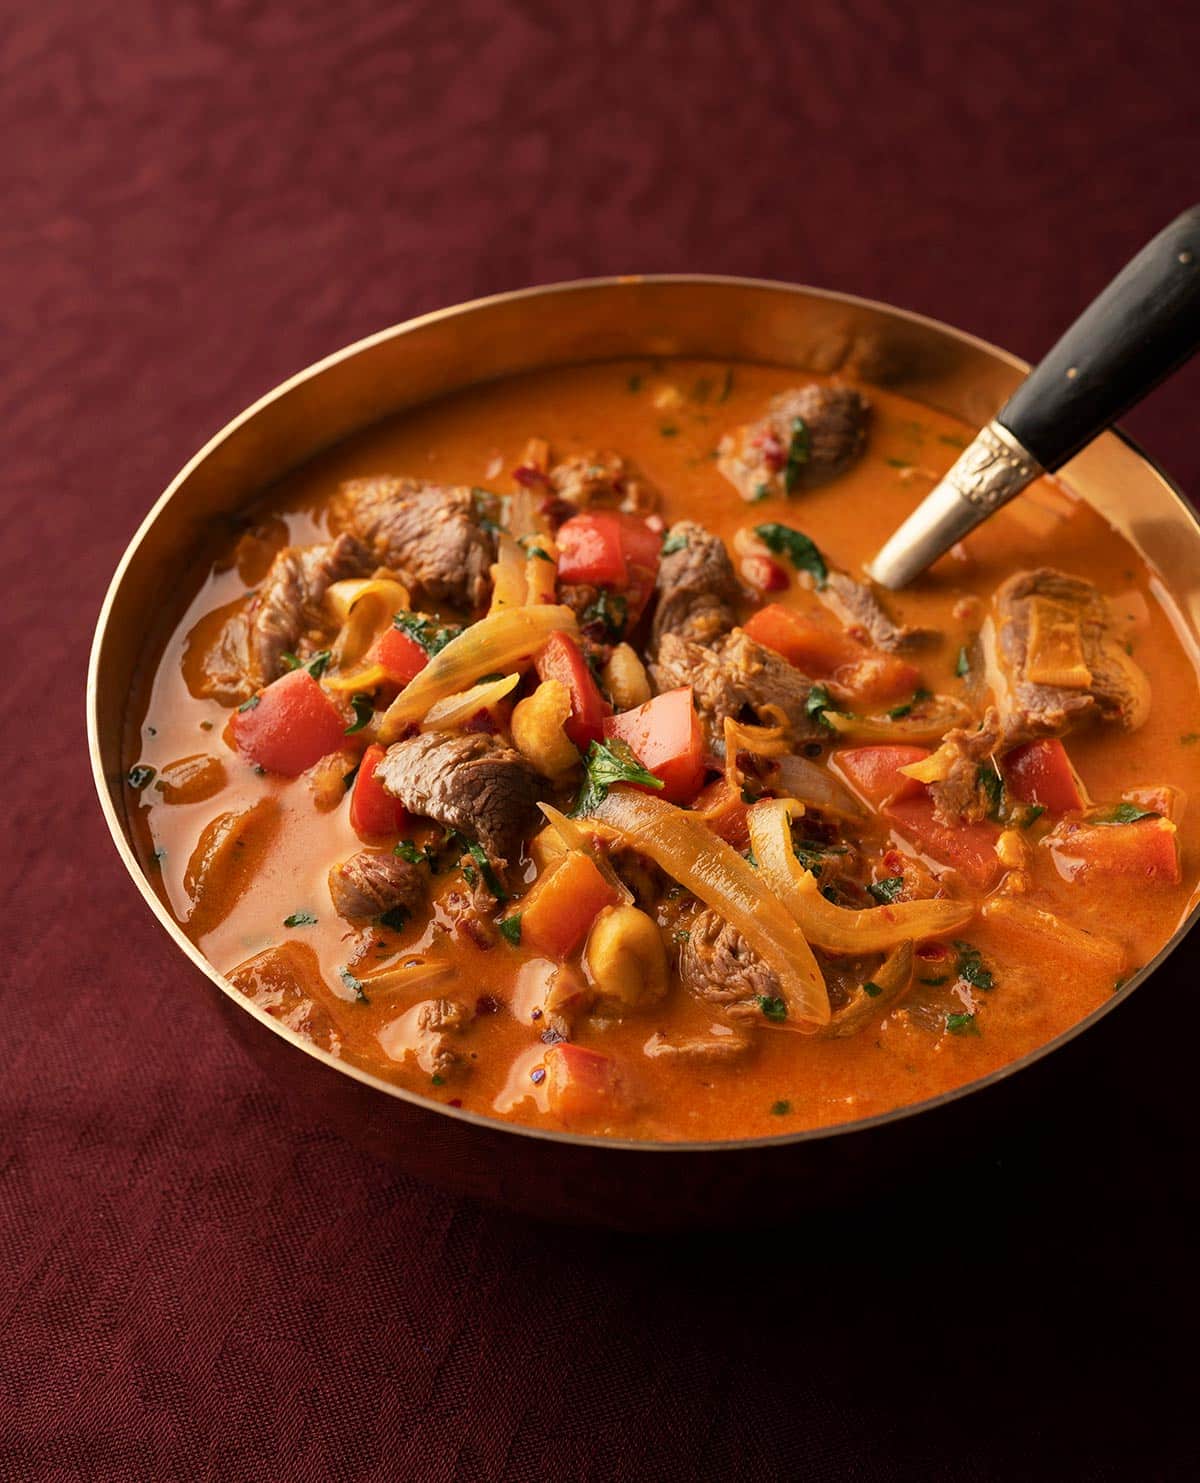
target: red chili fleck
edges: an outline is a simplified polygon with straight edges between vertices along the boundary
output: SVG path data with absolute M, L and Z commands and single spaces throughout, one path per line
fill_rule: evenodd
M 456 1108 L 461 1108 L 463 1104 L 461 1098 L 454 1098 L 449 1101 L 447 1105 Z
M 774 432 L 766 431 L 753 441 L 760 450 L 765 464 L 771 471 L 776 473 L 782 470 L 786 462 L 786 453 L 782 443 Z
M 916 950 L 917 956 L 928 962 L 937 962 L 947 959 L 950 955 L 948 950 L 941 944 L 933 941 L 920 944 Z
M 527 488 L 548 484 L 547 475 L 541 470 L 531 465 L 520 465 L 513 470 L 511 476 L 514 481 Z

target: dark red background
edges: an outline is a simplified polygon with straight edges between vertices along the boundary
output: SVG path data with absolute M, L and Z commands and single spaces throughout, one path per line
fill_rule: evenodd
M 399 1180 L 324 1131 L 319 1107 L 297 1114 L 227 1040 L 115 862 L 92 795 L 81 728 L 85 654 L 105 583 L 135 523 L 180 464 L 232 414 L 283 376 L 356 337 L 416 312 L 497 289 L 607 271 L 688 269 L 775 275 L 891 299 L 1035 356 L 1144 238 L 1197 196 L 1199 22 L 1194 4 L 726 3 L 197 3 L 0 3 L 0 245 L 5 536 L 0 554 L 7 673 L 0 1156 L 0 1474 L 21 1478 L 941 1478 L 1195 1476 L 1196 1159 L 1194 947 L 1063 1064 L 1061 1095 L 1000 1151 L 938 1170 L 907 1198 L 778 1232 L 656 1242 L 540 1227 Z M 1129 424 L 1187 488 L 1200 489 L 1195 367 L 1153 396 Z

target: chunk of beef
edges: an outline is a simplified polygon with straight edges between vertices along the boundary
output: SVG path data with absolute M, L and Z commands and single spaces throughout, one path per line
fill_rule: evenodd
M 1060 734 L 1093 715 L 1132 731 L 1144 723 L 1150 707 L 1150 686 L 1144 674 L 1115 637 L 1107 602 L 1091 582 L 1048 568 L 1014 574 L 994 594 L 992 629 L 985 636 L 1006 747 L 1034 738 Z
M 886 611 L 871 585 L 856 579 L 845 572 L 829 570 L 824 596 L 847 628 L 861 628 L 863 639 L 879 649 L 892 652 L 915 646 L 935 636 L 935 631 L 926 627 L 897 624 Z
M 685 640 L 706 642 L 729 630 L 736 620 L 735 606 L 739 591 L 734 571 L 723 542 L 695 522 L 681 521 L 670 527 L 656 581 L 657 602 L 651 631 L 651 651 L 657 649 L 665 635 L 671 634 Z
M 994 707 L 988 707 L 980 725 L 969 728 L 955 728 L 947 732 L 936 754 L 945 776 L 929 784 L 936 815 L 942 822 L 952 827 L 962 821 L 977 822 L 987 817 L 992 805 L 992 796 L 981 781 L 981 773 L 989 770 L 999 776 L 994 760 L 1002 745 L 1000 718 Z
M 764 418 L 731 431 L 720 442 L 718 467 L 748 501 L 769 494 L 793 494 L 828 481 L 845 471 L 860 454 L 865 442 L 869 405 L 859 392 L 849 387 L 811 384 L 774 397 Z
M 336 1056 L 342 1053 L 341 1035 L 331 1015 L 317 1000 L 323 988 L 319 962 L 313 949 L 305 944 L 290 942 L 266 949 L 235 967 L 226 975 L 234 987 L 270 1015 L 312 1043 Z
M 390 851 L 363 850 L 331 868 L 328 877 L 330 894 L 337 914 L 350 921 L 370 919 L 398 907 L 411 916 L 424 902 L 428 884 L 428 870 L 422 865 L 402 859 Z
M 414 593 L 432 604 L 447 604 L 472 611 L 483 606 L 490 589 L 490 566 L 495 558 L 495 540 L 481 522 L 481 516 L 495 516 L 497 504 L 493 497 L 466 487 L 450 487 L 416 479 L 387 476 L 345 481 L 330 506 L 333 525 L 350 529 L 370 547 L 376 560 L 396 573 Z
M 379 1043 L 390 1060 L 401 1063 L 413 1060 L 424 1073 L 446 1080 L 469 1069 L 469 1062 L 454 1042 L 470 1023 L 473 1016 L 468 1008 L 456 1000 L 438 998 L 421 1002 L 385 1026 L 378 1034 Z
M 279 677 L 284 671 L 283 654 L 288 651 L 304 657 L 318 649 L 330 630 L 329 616 L 323 610 L 324 597 L 331 584 L 361 574 L 370 565 L 370 554 L 352 535 L 344 534 L 329 543 L 304 547 L 288 546 L 277 553 L 259 589 L 244 609 L 229 620 L 205 663 L 204 693 L 227 700 L 245 697 Z
M 729 1026 L 714 1024 L 707 1035 L 669 1037 L 662 1032 L 656 1032 L 643 1045 L 643 1054 L 651 1059 L 698 1067 L 735 1064 L 745 1059 L 753 1048 L 753 1042 Z
M 665 635 L 649 671 L 657 693 L 687 685 L 692 686 L 696 705 L 706 727 L 710 749 L 720 755 L 723 748 L 723 725 L 726 718 L 752 719 L 769 725 L 783 719 L 795 740 L 819 735 L 819 724 L 805 709 L 813 683 L 780 656 L 737 629 L 710 646 L 689 642 L 673 634 Z
M 760 997 L 778 998 L 781 987 L 776 973 L 754 953 L 740 933 L 710 908 L 694 916 L 680 952 L 678 969 L 681 980 L 689 992 L 721 1009 L 733 1019 L 750 1019 L 761 1015 Z
M 571 513 L 597 507 L 616 508 L 630 513 L 647 514 L 657 507 L 657 495 L 644 480 L 635 475 L 620 455 L 608 451 L 570 456 L 549 468 L 548 482 L 556 497 L 572 507 Z
M 517 858 L 525 831 L 533 819 L 539 792 L 539 775 L 522 755 L 485 733 L 449 733 L 432 731 L 392 744 L 375 772 L 386 791 L 399 799 L 410 813 L 424 816 L 479 843 L 497 869 Z

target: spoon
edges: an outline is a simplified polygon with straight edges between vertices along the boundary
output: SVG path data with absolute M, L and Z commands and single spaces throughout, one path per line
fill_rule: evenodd
M 1090 304 L 959 457 L 955 464 L 866 566 L 871 578 L 890 590 L 903 587 L 1040 475 L 1057 470 L 1200 348 L 1200 206 L 1192 206 L 1152 239 Z

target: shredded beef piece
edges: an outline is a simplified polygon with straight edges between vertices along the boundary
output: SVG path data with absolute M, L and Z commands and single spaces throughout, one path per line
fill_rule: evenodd
M 649 672 L 657 694 L 684 685 L 692 685 L 697 709 L 707 728 L 709 748 L 719 755 L 723 748 L 723 724 L 726 717 L 745 719 L 747 715 L 768 725 L 777 719 L 767 707 L 772 707 L 783 715 L 794 739 L 814 738 L 820 735 L 819 723 L 805 710 L 812 683 L 778 654 L 753 640 L 738 628 L 711 646 L 688 642 L 672 634 L 665 635 Z
M 1008 692 L 998 696 L 1003 724 L 1003 745 L 1009 747 L 1034 738 L 1062 734 L 1080 721 L 1094 715 L 1133 731 L 1144 722 L 1150 706 L 1150 690 L 1145 675 L 1114 637 L 1107 602 L 1091 582 L 1048 568 L 1014 574 L 995 593 L 995 658 Z M 1083 659 L 1088 672 L 1087 683 L 1077 688 L 1036 682 L 1028 677 L 1029 646 L 1035 605 L 1040 599 L 1045 610 L 1059 613 L 1077 623 Z
M 380 1031 L 379 1040 L 388 1057 L 398 1063 L 413 1059 L 424 1073 L 445 1079 L 469 1070 L 469 1064 L 461 1051 L 454 1046 L 451 1038 L 460 1035 L 472 1020 L 471 1010 L 456 1000 L 440 998 L 420 1002 Z
M 846 471 L 864 448 L 869 405 L 859 392 L 849 387 L 810 385 L 783 393 L 772 400 L 764 418 L 733 430 L 720 441 L 718 467 L 748 501 L 768 493 L 797 493 L 825 482 Z M 804 425 L 798 433 L 797 420 Z
M 973 728 L 955 728 L 946 733 L 938 753 L 949 759 L 949 771 L 945 779 L 929 784 L 937 819 L 952 827 L 963 821 L 977 822 L 989 815 L 990 797 L 980 785 L 980 768 L 992 766 L 991 760 L 1001 748 L 1001 733 L 999 717 L 994 707 L 988 707 L 981 726 Z
M 338 915 L 350 921 L 371 918 L 398 907 L 412 916 L 425 900 L 429 876 L 426 867 L 405 860 L 390 851 L 363 850 L 331 868 L 328 878 L 330 894 Z
M 572 513 L 594 507 L 615 507 L 630 513 L 648 513 L 656 507 L 657 497 L 645 482 L 634 475 L 620 455 L 612 452 L 601 452 L 572 456 L 558 462 L 548 472 L 548 482 L 557 497 L 573 507 Z
M 396 573 L 413 592 L 434 605 L 445 604 L 472 611 L 483 606 L 490 589 L 490 566 L 496 557 L 493 537 L 480 522 L 481 515 L 496 510 L 495 498 L 466 487 L 450 487 L 415 479 L 385 476 L 344 482 L 331 504 L 331 521 L 336 526 L 347 527 L 371 547 L 375 559 Z
M 665 1060 L 699 1066 L 733 1064 L 745 1058 L 754 1046 L 751 1040 L 725 1027 L 713 1026 L 713 1032 L 707 1035 L 670 1038 L 662 1032 L 656 1032 L 643 1045 L 643 1054 L 653 1060 Z M 722 1028 L 726 1033 L 715 1033 Z
M 734 571 L 723 542 L 693 521 L 681 521 L 672 526 L 663 545 L 668 549 L 662 557 L 656 581 L 657 603 L 652 625 L 650 647 L 654 652 L 667 634 L 698 642 L 709 641 L 730 629 L 736 620 L 735 606 L 739 591 Z
M 429 818 L 479 844 L 499 871 L 519 854 L 522 838 L 533 818 L 539 791 L 540 776 L 522 755 L 485 733 L 448 733 L 432 731 L 392 744 L 375 772 L 386 791 L 401 801 L 409 812 Z
M 352 535 L 342 535 L 329 544 L 284 547 L 274 558 L 260 588 L 243 611 L 227 622 L 213 651 L 205 661 L 204 693 L 229 700 L 247 696 L 284 673 L 283 653 L 292 652 L 303 658 L 314 651 L 329 631 L 329 619 L 322 609 L 325 595 L 332 583 L 361 574 L 370 565 L 370 553 Z
M 935 630 L 925 627 L 897 624 L 886 611 L 871 585 L 856 579 L 844 572 L 832 570 L 828 573 L 826 592 L 842 621 L 848 626 L 856 625 L 865 631 L 865 635 L 876 648 L 892 652 L 912 647 L 935 637 Z
M 748 1019 L 761 1014 L 760 997 L 775 998 L 780 996 L 780 983 L 774 971 L 755 954 L 738 931 L 727 923 L 714 911 L 706 909 L 692 919 L 688 935 L 681 947 L 678 969 L 681 980 L 688 991 L 708 1002 L 719 1006 L 732 1018 Z

